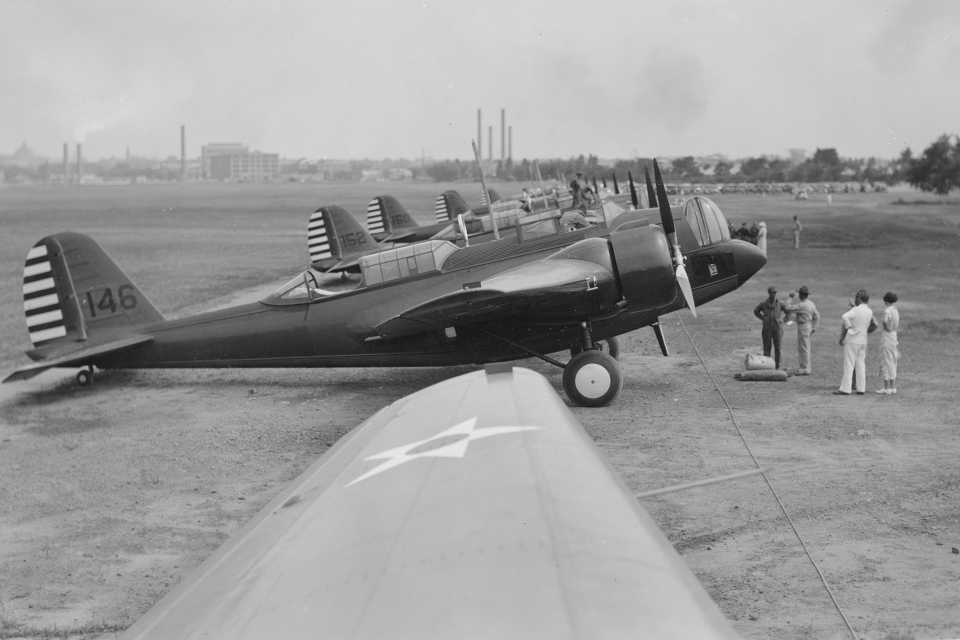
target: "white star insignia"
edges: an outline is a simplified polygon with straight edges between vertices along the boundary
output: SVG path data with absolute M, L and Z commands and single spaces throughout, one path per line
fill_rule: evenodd
M 475 429 L 477 418 L 473 417 L 426 439 L 391 449 L 365 458 L 366 461 L 377 460 L 384 460 L 384 462 L 345 485 L 348 487 L 374 475 L 418 458 L 430 457 L 453 458 L 463 458 L 471 441 L 502 434 L 531 430 L 542 430 L 537 426 L 504 426 Z M 445 438 L 453 440 L 451 442 L 419 451 L 425 445 Z

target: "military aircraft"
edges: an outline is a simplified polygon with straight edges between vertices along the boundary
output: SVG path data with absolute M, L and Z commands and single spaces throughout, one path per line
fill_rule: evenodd
M 764 265 L 767 258 L 752 244 L 730 239 L 722 213 L 714 203 L 700 196 L 689 199 L 682 210 L 672 211 L 665 195 L 659 199 L 662 228 L 648 222 L 653 209 L 627 211 L 597 226 L 567 232 L 560 228 L 558 211 L 517 219 L 512 232 L 488 243 L 459 247 L 449 241 L 435 240 L 359 255 L 333 254 L 337 234 L 328 235 L 332 273 L 308 269 L 259 302 L 167 321 L 140 290 L 89 236 L 66 231 L 43 238 L 29 251 L 24 271 L 24 305 L 33 348 L 26 354 L 35 362 L 18 368 L 4 382 L 29 378 L 51 367 L 86 367 L 77 376 L 79 384 L 90 384 L 94 368 L 142 368 L 430 366 L 497 362 L 535 356 L 564 369 L 563 386 L 572 401 L 589 407 L 607 404 L 619 394 L 622 383 L 615 336 L 652 325 L 665 356 L 667 352 L 658 317 L 685 306 L 695 313 L 696 307 L 738 288 Z M 569 349 L 577 353 L 563 364 L 547 354 Z M 336 218 L 338 207 L 322 207 L 324 224 Z M 605 340 L 611 353 L 601 351 Z
M 616 638 L 733 639 L 739 637 L 668 540 L 609 465 L 545 378 L 531 370 L 491 364 L 486 371 L 476 371 L 437 384 L 389 405 L 338 442 L 121 635 L 122 640 L 297 638 L 552 638 Z

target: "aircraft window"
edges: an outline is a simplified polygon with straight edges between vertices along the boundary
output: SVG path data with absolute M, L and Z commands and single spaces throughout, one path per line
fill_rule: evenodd
M 508 228 L 513 227 L 518 219 L 527 213 L 521 209 L 510 209 L 505 211 L 497 212 L 496 211 L 489 216 L 485 216 L 481 218 L 484 231 L 492 232 L 493 228 L 492 224 L 491 217 L 495 218 L 498 229 L 502 230 Z
M 713 201 L 706 198 L 699 198 L 704 215 L 708 220 L 713 219 L 720 231 L 719 239 L 714 237 L 714 228 L 710 226 L 711 234 L 711 238 L 716 242 L 730 239 L 728 223 L 718 206 Z
M 378 284 L 428 272 L 439 270 L 446 258 L 457 249 L 452 243 L 445 241 L 429 241 L 361 257 L 360 264 L 366 285 Z
M 710 243 L 706 228 L 704 224 L 701 211 L 696 197 L 687 201 L 684 206 L 684 215 L 700 246 L 704 246 Z
M 358 288 L 362 283 L 358 276 L 337 273 L 333 274 L 327 274 L 311 270 L 307 270 L 289 281 L 262 301 L 267 304 L 300 304 L 341 293 Z
M 703 216 L 708 230 L 710 243 L 720 242 L 723 238 L 722 227 L 720 227 L 716 215 L 708 202 L 698 198 Z

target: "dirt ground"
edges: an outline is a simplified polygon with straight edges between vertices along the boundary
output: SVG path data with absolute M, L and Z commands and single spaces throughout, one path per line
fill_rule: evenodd
M 802 203 L 787 197 L 731 196 L 715 198 L 733 223 L 763 218 L 771 226 L 770 263 L 742 289 L 702 308 L 697 320 L 686 311 L 663 319 L 672 357 L 661 357 L 651 330 L 622 337 L 623 393 L 614 405 L 599 410 L 570 407 L 628 484 L 638 492 L 748 470 L 754 466 L 730 414 L 768 477 L 857 635 L 862 638 L 960 638 L 960 447 L 960 359 L 960 204 L 915 204 L 913 192 L 902 195 L 910 204 L 894 204 L 901 194 L 835 196 L 831 207 L 821 196 Z M 443 369 L 134 371 L 101 373 L 91 388 L 49 383 L 4 385 L 0 412 L 0 637 L 36 637 L 55 634 L 111 639 L 146 610 L 342 435 L 383 406 L 409 393 L 472 368 Z M 759 476 L 641 500 L 738 631 L 746 638 L 845 638 L 849 633 L 765 481 Z M 732 378 L 746 354 L 760 352 L 759 323 L 750 314 L 770 283 L 778 285 L 782 296 L 806 283 L 823 317 L 814 339 L 813 375 L 776 383 L 744 383 Z M 876 396 L 877 338 L 868 351 L 868 395 L 833 397 L 840 376 L 839 317 L 857 288 L 872 293 L 871 307 L 879 314 L 886 289 L 900 294 L 902 362 L 897 396 Z M 181 266 L 158 242 L 151 283 L 138 281 L 149 293 L 177 280 Z M 20 264 L 38 235 L 19 248 L 4 247 L 4 257 L 16 254 L 15 281 L 0 283 L 3 305 L 18 304 Z M 210 298 L 206 281 L 200 295 L 183 291 L 181 304 L 157 304 L 172 316 L 233 297 Z M 27 340 L 21 317 L 19 329 L 0 330 L 5 354 L 25 348 Z M 792 250 L 789 218 L 796 213 L 804 222 L 804 247 Z M 785 364 L 796 367 L 796 336 L 787 330 L 783 347 Z M 561 394 L 560 372 L 535 360 L 522 363 L 547 375 Z M 261 274 L 223 292 L 260 285 Z M 707 371 L 712 374 L 733 412 L 728 412 Z M 24 360 L 6 357 L 4 373 Z M 424 220 L 430 217 L 429 200 L 423 195 Z

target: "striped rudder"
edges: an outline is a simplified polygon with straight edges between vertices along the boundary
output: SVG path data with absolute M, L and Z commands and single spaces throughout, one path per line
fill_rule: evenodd
M 317 268 L 324 269 L 337 262 L 349 257 L 359 256 L 377 249 L 379 245 L 344 208 L 334 205 L 322 207 L 311 216 L 308 228 L 308 246 L 311 264 Z
M 24 268 L 24 280 L 23 289 L 26 320 L 31 342 L 34 347 L 38 347 L 56 338 L 67 336 L 61 298 L 58 293 L 52 267 L 50 262 L 52 255 L 44 241 L 40 241 L 28 253 Z
M 324 259 L 333 257 L 333 253 L 330 239 L 330 235 L 326 221 L 324 220 L 323 209 L 321 209 L 312 214 L 308 224 L 308 249 L 311 263 Z
M 456 220 L 458 215 L 470 213 L 470 209 L 458 192 L 454 190 L 449 190 L 437 197 L 435 209 L 437 222 L 444 222 Z
M 382 201 L 382 197 L 378 196 L 371 200 L 367 208 L 367 228 L 370 233 L 375 234 L 389 232 L 388 223 L 385 206 Z
M 24 269 L 24 305 L 28 330 L 34 348 L 74 341 L 114 339 L 118 335 L 129 333 L 130 329 L 162 320 L 163 316 L 130 279 L 107 255 L 97 243 L 86 235 L 70 232 L 62 232 L 42 239 L 29 251 Z

